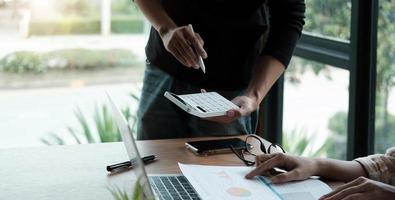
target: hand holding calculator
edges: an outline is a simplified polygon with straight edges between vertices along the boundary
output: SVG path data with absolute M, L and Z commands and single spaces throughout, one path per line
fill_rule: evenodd
M 201 118 L 213 117 L 226 115 L 227 111 L 234 109 L 238 109 L 239 107 L 233 103 L 217 93 L 216 92 L 198 93 L 182 95 L 177 95 L 170 92 L 165 92 L 164 96 L 167 98 L 179 107 L 185 111 L 191 114 Z

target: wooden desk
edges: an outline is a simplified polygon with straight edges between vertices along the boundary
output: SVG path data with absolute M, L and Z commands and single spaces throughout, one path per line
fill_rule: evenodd
M 131 170 L 123 173 L 109 176 L 105 168 L 106 165 L 122 162 L 128 159 L 123 143 L 111 143 L 63 146 L 38 147 L 32 148 L 4 149 L 0 150 L 0 199 L 2 200 L 49 199 L 97 200 L 101 199 L 109 200 L 113 199 L 108 189 L 109 186 L 116 185 L 121 188 L 131 188 L 133 183 L 133 173 Z M 197 138 L 195 139 L 184 139 L 141 141 L 136 142 L 142 155 L 154 154 L 159 156 L 159 160 L 146 166 L 147 173 L 180 173 L 177 163 L 217 165 L 242 165 L 242 162 L 236 158 L 233 154 L 226 154 L 203 157 L 196 156 L 184 148 L 185 141 L 204 139 L 212 139 L 210 138 Z

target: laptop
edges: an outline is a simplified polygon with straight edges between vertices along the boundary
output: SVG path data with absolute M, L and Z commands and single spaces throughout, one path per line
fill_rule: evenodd
M 132 133 L 128 123 L 124 116 L 119 109 L 115 104 L 110 96 L 111 95 L 107 95 L 109 99 L 112 111 L 113 116 L 120 131 L 122 139 L 126 149 L 129 158 L 132 162 L 133 166 L 133 171 L 137 178 L 137 181 L 135 187 L 140 187 L 141 194 L 139 199 L 143 199 L 170 200 L 194 200 L 201 199 L 193 187 L 186 178 L 186 177 L 181 174 L 171 174 L 151 175 L 147 176 L 147 174 L 139 152 L 136 145 L 134 138 L 132 137 Z

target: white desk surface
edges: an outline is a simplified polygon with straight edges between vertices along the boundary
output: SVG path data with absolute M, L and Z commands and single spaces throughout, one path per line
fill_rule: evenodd
M 27 148 L 0 149 L 0 200 L 6 200 L 10 199 L 15 200 L 37 199 L 42 200 L 66 199 L 79 200 L 114 200 L 108 188 L 114 186 L 132 192 L 135 178 L 132 170 L 109 176 L 105 168 L 107 165 L 122 162 L 128 160 L 126 150 L 121 142 L 109 143 L 61 146 L 54 146 Z M 215 139 L 209 138 L 181 139 L 159 140 L 153 140 L 137 141 L 137 145 L 142 156 L 154 154 L 159 156 L 159 160 L 146 166 L 147 173 L 157 174 L 171 174 L 180 173 L 177 162 L 200 164 L 243 165 L 233 154 L 226 154 L 203 157 L 194 155 L 184 147 L 185 141 L 204 139 Z
M 102 144 L 78 145 L 12 149 L 0 149 L 0 200 L 20 200 L 33 199 L 48 200 L 61 199 L 86 200 L 113 199 L 107 187 L 117 184 L 120 188 L 125 187 L 132 187 L 133 179 L 133 175 L 132 171 L 111 176 L 108 176 L 105 167 L 109 164 L 111 164 L 128 160 L 123 143 L 108 143 Z

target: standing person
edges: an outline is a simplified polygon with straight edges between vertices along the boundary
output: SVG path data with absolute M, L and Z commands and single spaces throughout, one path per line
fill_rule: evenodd
M 254 133 L 257 119 L 257 108 L 271 87 L 282 74 L 289 63 L 296 43 L 300 36 L 304 22 L 305 0 L 250 0 L 246 1 L 228 0 L 133 0 L 152 25 L 146 50 L 147 60 L 141 98 L 138 113 L 137 139 L 150 139 L 247 134 Z M 190 115 L 180 110 L 163 96 L 165 90 L 177 94 L 194 93 L 199 92 L 203 88 L 209 91 L 216 91 L 239 106 L 239 109 L 228 111 L 226 116 L 202 119 Z M 199 55 L 204 59 L 206 74 L 199 69 L 198 60 Z

